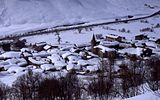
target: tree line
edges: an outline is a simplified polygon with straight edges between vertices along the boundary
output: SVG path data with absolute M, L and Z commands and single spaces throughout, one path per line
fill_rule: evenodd
M 160 96 L 160 92 L 156 91 L 160 89 L 160 58 L 155 56 L 156 57 L 152 57 L 149 59 L 145 59 L 139 60 L 133 59 L 128 62 L 128 64 L 123 64 L 118 67 L 120 68 L 117 73 L 114 68 L 114 60 L 106 61 L 107 60 L 102 60 L 102 61 L 99 65 L 103 69 L 100 69 L 97 73 L 97 77 L 95 77 L 91 79 L 86 79 L 85 81 L 81 78 L 77 74 L 76 70 L 71 70 L 68 74 L 64 76 L 56 77 L 51 76 L 45 77 L 41 74 L 43 73 L 39 73 L 31 72 L 33 71 L 29 69 L 27 73 L 23 75 L 18 77 L 17 80 L 13 83 L 12 87 L 10 87 L 2 83 L 0 83 L 0 100 L 8 100 L 6 99 L 13 100 L 83 100 L 87 99 L 100 100 L 110 100 L 117 97 L 126 98 L 135 96 L 139 94 L 145 93 L 146 89 L 150 89 L 155 92 L 156 95 Z M 144 84 L 148 84 L 148 87 L 144 86 Z

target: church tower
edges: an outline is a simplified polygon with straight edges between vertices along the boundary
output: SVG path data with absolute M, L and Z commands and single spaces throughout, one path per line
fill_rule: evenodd
M 91 51 L 94 52 L 94 46 L 98 45 L 97 44 L 97 42 L 95 38 L 95 35 L 93 34 L 91 42 Z

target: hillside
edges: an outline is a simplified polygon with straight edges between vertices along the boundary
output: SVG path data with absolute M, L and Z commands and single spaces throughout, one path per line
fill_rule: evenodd
M 160 8 L 159 6 L 160 4 L 159 0 L 137 0 L 135 3 L 135 0 L 0 0 L 0 27 L 1 29 L 0 34 L 15 32 L 19 30 L 26 30 L 30 29 L 35 28 L 45 27 L 58 25 L 75 23 L 92 21 L 99 20 L 110 19 L 122 17 L 129 15 L 144 15 L 152 13 Z

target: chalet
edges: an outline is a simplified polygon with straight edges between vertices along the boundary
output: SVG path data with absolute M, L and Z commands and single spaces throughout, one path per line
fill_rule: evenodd
M 125 39 L 125 37 L 122 37 L 117 35 L 111 34 L 109 34 L 107 35 L 105 40 L 107 41 L 114 42 L 112 41 L 117 41 L 122 42 L 123 39 Z
M 147 35 L 141 34 L 136 36 L 135 35 L 135 40 L 141 40 L 148 39 Z

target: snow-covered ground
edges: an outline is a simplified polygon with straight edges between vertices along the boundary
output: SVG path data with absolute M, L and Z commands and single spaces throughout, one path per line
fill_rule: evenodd
M 55 0 L 10 0 L 0 0 L 0 34 L 3 34 L 20 33 L 24 31 L 34 30 L 43 28 L 48 27 L 46 28 L 51 27 L 59 25 L 76 23 L 83 22 L 90 22 L 94 21 L 101 20 L 120 18 L 130 15 L 136 15 L 134 16 L 145 15 L 150 14 L 160 9 L 160 4 L 159 0 L 106 0 Z
M 124 37 L 128 40 L 130 41 L 135 39 L 135 36 L 141 34 L 145 34 L 149 36 L 147 37 L 154 37 L 156 41 L 160 36 L 160 28 L 154 28 L 154 31 L 152 32 L 141 32 L 140 30 L 144 28 L 151 28 L 157 25 L 160 21 L 160 17 L 159 16 L 157 17 L 158 16 L 147 19 L 144 19 L 148 21 L 147 23 L 144 23 L 143 20 L 136 21 L 134 22 L 113 24 L 101 26 L 95 27 L 93 27 L 91 31 L 90 31 L 86 29 L 82 29 L 82 32 L 80 33 L 79 34 L 78 30 L 72 30 L 68 31 L 60 32 L 61 42 L 62 44 L 68 42 L 66 43 L 75 44 L 89 44 L 91 40 L 93 34 L 103 34 L 101 35 L 106 36 L 108 34 L 113 34 Z M 55 32 L 50 34 L 39 35 L 26 37 L 23 39 L 27 39 L 27 42 L 30 43 L 35 43 L 44 42 L 44 41 L 48 43 L 53 45 L 58 44 L 58 38 Z M 129 33 L 125 32 L 121 32 L 118 30 L 122 30 L 124 28 L 127 32 L 128 30 L 130 31 Z
M 126 99 L 124 100 L 160 100 L 160 97 L 155 94 L 152 92 L 147 92 L 147 93 L 133 97 Z
M 6 52 L 0 49 L 0 68 L 4 68 L 2 72 L 0 72 L 0 80 L 10 86 L 11 86 L 18 76 L 25 74 L 30 68 L 35 72 L 43 73 L 47 71 L 54 71 L 50 73 L 56 76 L 60 74 L 66 74 L 69 70 L 73 69 L 80 70 L 79 74 L 80 73 L 86 73 L 87 71 L 94 72 L 98 70 L 99 68 L 98 64 L 100 59 L 97 56 L 90 52 L 91 48 L 91 41 L 93 34 L 101 36 L 105 38 L 108 35 L 125 37 L 125 42 L 135 43 L 136 46 L 144 46 L 141 44 L 145 43 L 149 48 L 153 49 L 153 53 L 160 54 L 160 46 L 154 42 L 155 40 L 160 39 L 160 27 L 154 27 L 158 24 L 160 24 L 160 16 L 155 16 L 147 19 L 134 21 L 126 23 L 121 23 L 105 25 L 97 26 L 95 27 L 83 28 L 80 33 L 79 30 L 73 30 L 65 31 L 57 33 L 51 33 L 40 35 L 31 36 L 20 38 L 22 39 L 26 39 L 27 44 L 34 44 L 42 42 L 46 42 L 48 44 L 40 51 L 33 50 L 30 48 L 24 48 L 18 51 L 14 51 Z M 78 23 L 84 22 L 95 23 L 102 23 L 108 21 L 115 21 L 115 19 L 126 19 L 128 15 L 134 15 L 134 17 L 142 16 L 151 14 L 156 11 L 160 9 L 160 0 L 95 0 L 0 0 L 0 37 L 7 35 L 12 34 L 20 34 L 28 31 L 40 29 L 48 28 L 59 25 Z M 127 47 L 117 52 L 122 53 L 135 54 L 140 56 L 142 52 L 142 48 L 132 48 L 130 44 L 121 43 L 120 45 L 124 45 Z M 159 100 L 159 97 L 155 96 L 150 92 L 145 93 L 145 94 L 130 98 L 125 100 Z M 135 35 L 143 34 L 147 35 L 149 39 L 140 41 L 135 40 Z M 104 39 L 99 39 L 101 45 L 102 44 L 108 45 L 115 44 L 119 44 L 119 42 L 108 42 L 102 40 Z M 153 31 L 140 31 L 146 28 L 150 28 Z M 102 51 L 106 50 L 110 51 L 114 50 L 107 47 Z M 97 46 L 103 49 L 103 46 Z

